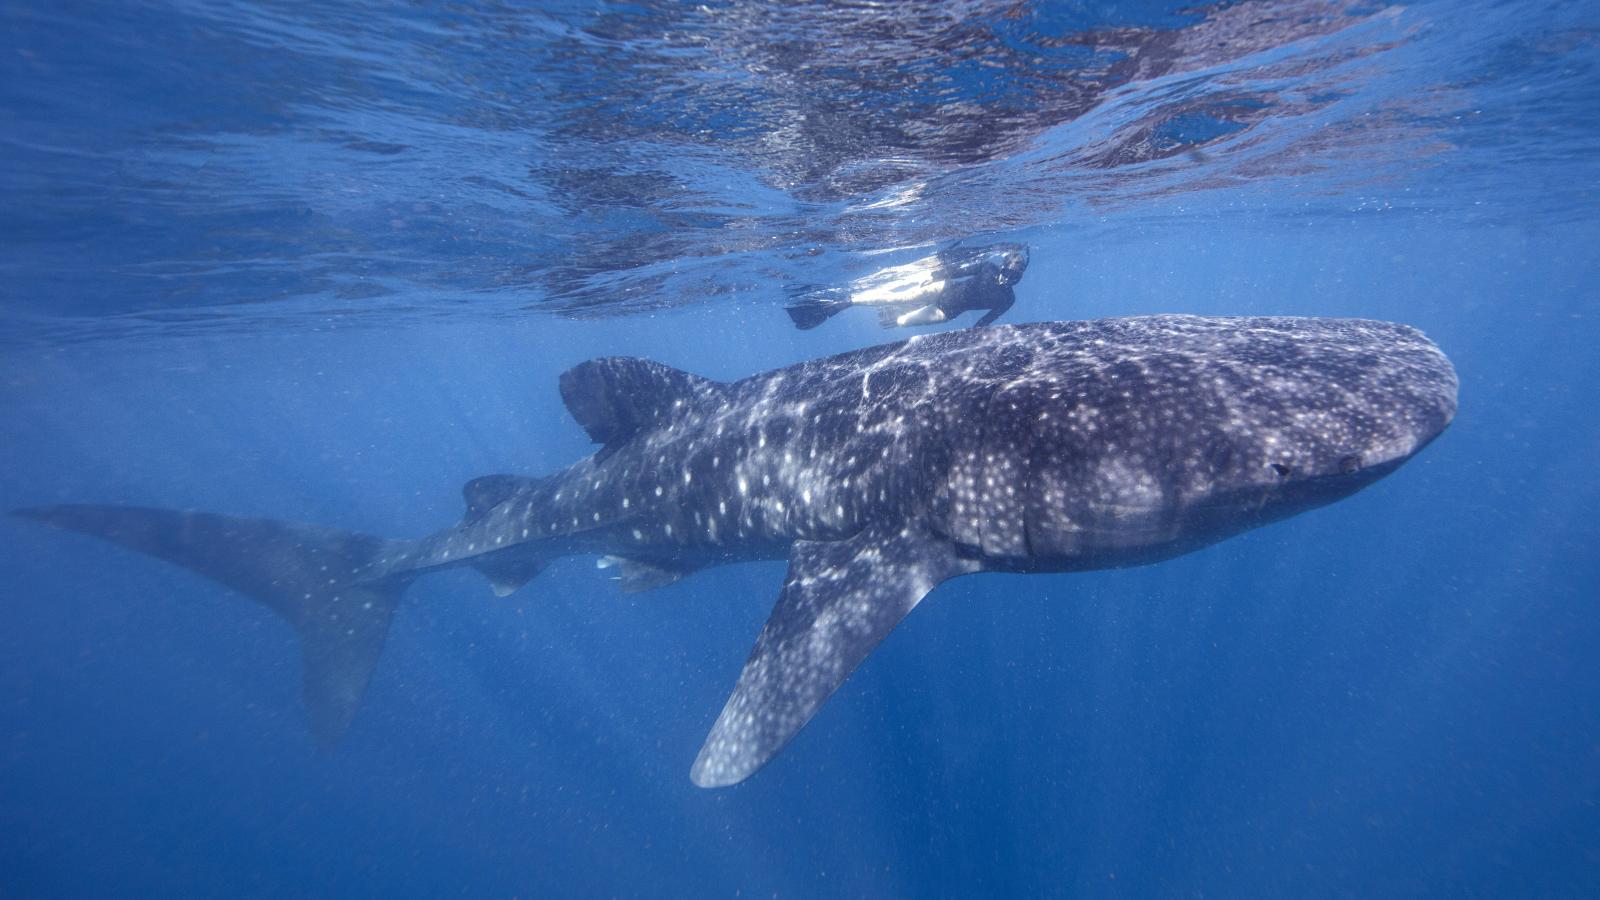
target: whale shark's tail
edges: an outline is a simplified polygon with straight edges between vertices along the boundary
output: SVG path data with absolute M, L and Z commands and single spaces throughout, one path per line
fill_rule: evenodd
M 395 608 L 413 573 L 394 571 L 387 561 L 402 555 L 410 543 L 306 524 L 127 506 L 64 505 L 14 510 L 14 515 L 101 538 L 183 566 L 247 595 L 278 613 L 296 630 L 302 642 L 304 697 L 314 737 L 327 747 L 346 731 L 368 684 L 387 635 Z

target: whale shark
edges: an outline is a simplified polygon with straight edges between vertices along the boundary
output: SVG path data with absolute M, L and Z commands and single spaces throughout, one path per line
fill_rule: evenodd
M 190 569 L 271 607 L 299 633 L 303 658 L 303 697 L 314 736 L 331 744 L 351 725 L 403 592 L 425 573 L 464 566 L 482 573 L 497 596 L 517 591 L 558 556 L 596 554 L 626 592 L 660 588 L 708 567 L 749 560 L 787 560 L 788 570 L 775 605 L 691 769 L 693 783 L 710 788 L 740 783 L 776 756 L 891 630 L 943 581 L 980 572 L 1061 573 L 1156 563 L 1350 495 L 1394 471 L 1445 430 L 1456 412 L 1458 381 L 1449 359 L 1419 331 L 1406 325 L 1355 319 L 1163 315 L 1003 326 L 924 335 L 721 383 L 639 358 L 594 358 L 561 374 L 558 387 L 567 409 L 598 447 L 591 456 L 545 478 L 495 473 L 466 483 L 462 521 L 420 539 L 394 540 L 315 525 L 196 512 L 104 505 L 61 505 L 15 510 L 17 516 L 101 538 Z

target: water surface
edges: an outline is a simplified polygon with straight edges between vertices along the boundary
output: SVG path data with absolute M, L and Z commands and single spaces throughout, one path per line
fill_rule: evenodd
M 587 559 L 565 560 L 515 596 L 496 601 L 469 572 L 428 579 L 409 594 L 356 725 L 339 749 L 319 753 L 304 728 L 294 636 L 269 613 L 178 569 L 7 519 L 0 642 L 0 895 L 623 895 L 1586 896 L 1600 880 L 1600 597 L 1596 285 L 1600 283 L 1600 16 L 1590 3 L 869 4 L 282 4 L 177 1 L 0 7 L 0 507 L 81 500 L 201 508 L 415 536 L 458 519 L 461 483 L 488 472 L 546 473 L 590 451 L 554 390 L 561 370 L 594 355 L 637 354 L 724 379 L 892 338 L 866 313 L 797 334 L 780 309 L 793 286 L 842 283 L 964 238 L 1031 245 L 1011 322 L 1169 312 L 1369 316 L 1417 324 L 1450 353 L 1463 379 L 1457 424 L 1403 471 L 1348 501 L 1155 567 L 1073 576 L 966 578 L 938 589 L 767 769 L 732 791 L 696 790 L 686 772 L 777 592 L 781 564 L 714 569 L 652 594 L 620 596 Z

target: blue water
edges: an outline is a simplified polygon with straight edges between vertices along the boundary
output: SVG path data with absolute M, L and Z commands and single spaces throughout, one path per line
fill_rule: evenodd
M 556 396 L 557 374 L 590 357 L 627 353 L 726 379 L 895 337 L 863 313 L 799 334 L 781 312 L 787 286 L 841 283 L 960 238 L 1027 242 L 1033 259 L 1008 322 L 1148 313 L 1358 315 L 1419 325 L 1452 356 L 1462 381 L 1454 427 L 1396 475 L 1344 502 L 1154 567 L 1064 576 L 976 576 L 939 587 L 770 766 L 735 789 L 701 791 L 686 776 L 783 579 L 779 563 L 713 569 L 651 594 L 621 595 L 584 559 L 563 560 L 515 596 L 495 600 L 471 572 L 430 577 L 409 592 L 354 728 L 333 752 L 317 751 L 303 723 L 296 638 L 269 612 L 191 574 L 109 546 L 7 518 L 0 526 L 0 896 L 1593 896 L 1600 892 L 1600 352 L 1600 8 L 1589 2 L 942 4 L 502 4 L 254 3 L 201 0 L 0 6 L 0 506 L 102 501 L 225 511 L 411 537 L 457 520 L 462 482 L 489 472 L 551 472 L 591 450 Z

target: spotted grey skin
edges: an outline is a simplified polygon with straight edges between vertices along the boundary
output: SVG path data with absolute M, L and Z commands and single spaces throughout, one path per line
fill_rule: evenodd
M 1363 319 L 1152 317 L 1007 326 L 924 336 L 789 367 L 731 383 L 713 382 L 645 360 L 595 359 L 564 373 L 559 387 L 570 412 L 602 448 L 592 456 L 549 478 L 491 475 L 468 483 L 463 522 L 417 541 L 389 541 L 307 525 L 128 507 L 61 506 L 18 511 L 24 516 L 111 540 L 196 570 L 272 606 L 301 632 L 305 655 L 305 695 L 315 733 L 331 742 L 347 727 L 372 672 L 400 592 L 421 573 L 461 565 L 480 570 L 500 595 L 514 591 L 561 554 L 600 554 L 625 590 L 650 590 L 708 566 L 743 560 L 788 558 L 789 568 L 779 599 L 690 773 L 702 787 L 737 784 L 777 753 L 890 630 L 934 587 L 951 577 L 985 571 L 1059 572 L 1142 564 L 1185 553 L 1254 527 L 1341 498 L 1389 473 L 1442 432 L 1455 414 L 1457 381 L 1448 359 L 1416 329 Z

